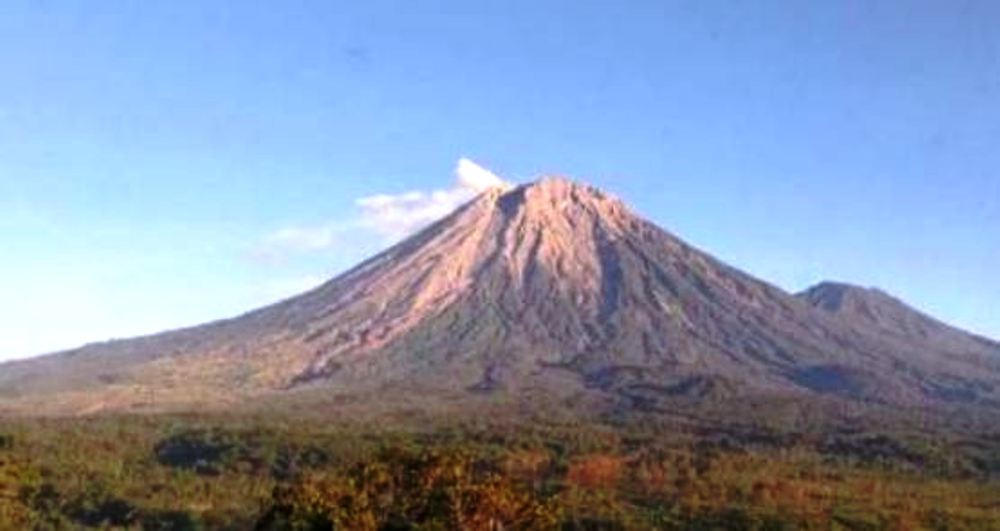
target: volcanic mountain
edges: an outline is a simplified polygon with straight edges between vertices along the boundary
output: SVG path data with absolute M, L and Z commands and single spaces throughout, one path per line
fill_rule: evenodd
M 624 203 L 594 188 L 562 179 L 545 179 L 529 185 L 486 192 L 437 223 L 310 292 L 229 320 L 137 339 L 114 341 L 0 366 L 0 410 L 76 412 L 193 407 L 268 399 L 307 390 L 317 394 L 385 393 L 392 388 L 433 396 L 515 397 L 539 388 L 565 398 L 609 397 L 620 405 L 656 411 L 676 402 L 777 395 L 805 398 L 829 397 L 865 403 L 932 406 L 960 403 L 993 408 L 1000 398 L 1000 345 L 933 320 L 878 291 L 827 282 L 796 296 L 724 264 L 631 212 Z

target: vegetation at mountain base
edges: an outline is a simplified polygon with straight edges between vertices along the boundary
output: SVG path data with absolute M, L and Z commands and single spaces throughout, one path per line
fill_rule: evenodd
M 115 416 L 74 419 L 9 419 L 0 421 L 0 522 L 3 529 L 257 529 L 261 530 L 390 529 L 1000 529 L 1000 439 L 993 433 L 932 436 L 901 429 L 874 431 L 829 428 L 819 432 L 786 431 L 730 425 L 692 427 L 665 422 L 542 422 L 447 420 L 412 425 L 324 421 L 279 415 L 189 415 Z

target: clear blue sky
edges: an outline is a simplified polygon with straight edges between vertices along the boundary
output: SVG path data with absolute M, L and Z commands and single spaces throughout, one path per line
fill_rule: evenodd
M 827 277 L 881 287 L 950 322 L 1000 338 L 1000 31 L 1000 1 L 521 1 L 434 2 L 5 0 L 0 11 L 0 359 L 233 315 L 342 270 L 385 244 L 387 233 L 355 201 L 366 196 L 452 188 L 455 160 L 466 155 L 509 180 L 522 181 L 555 171 L 594 183 L 623 198 L 652 220 L 743 269 L 794 291 Z

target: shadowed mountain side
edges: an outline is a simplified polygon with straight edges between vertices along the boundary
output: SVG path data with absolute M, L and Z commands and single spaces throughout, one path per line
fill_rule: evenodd
M 89 346 L 79 350 L 0 366 L 0 404 L 13 409 L 28 407 L 81 412 L 223 404 L 251 396 L 269 396 L 306 388 L 346 393 L 414 386 L 427 390 L 421 400 L 433 401 L 434 391 L 513 397 L 541 387 L 558 396 L 592 393 L 631 407 L 665 411 L 671 403 L 732 399 L 750 395 L 827 396 L 905 406 L 962 403 L 994 405 L 1000 383 L 1000 349 L 993 343 L 941 325 L 880 294 L 892 304 L 846 304 L 847 296 L 819 287 L 797 297 L 724 264 L 630 212 L 622 202 L 591 187 L 560 179 L 548 179 L 510 190 L 492 190 L 418 234 L 311 292 L 230 320 L 145 338 Z
M 796 295 L 815 307 L 836 315 L 841 319 L 864 327 L 873 327 L 906 341 L 936 345 L 940 349 L 958 352 L 994 354 L 1000 350 L 1000 343 L 974 335 L 941 322 L 911 307 L 894 297 L 876 288 L 865 288 L 842 283 L 823 282 Z

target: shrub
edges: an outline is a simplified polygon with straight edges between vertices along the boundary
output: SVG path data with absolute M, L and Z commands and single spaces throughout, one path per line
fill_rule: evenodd
M 394 451 L 383 455 L 378 461 L 357 464 L 347 474 L 307 479 L 291 487 L 276 488 L 272 506 L 258 523 L 258 529 L 400 529 L 418 525 L 434 528 L 478 530 L 554 528 L 557 517 L 546 504 L 512 482 L 493 467 L 460 451 L 411 453 Z

